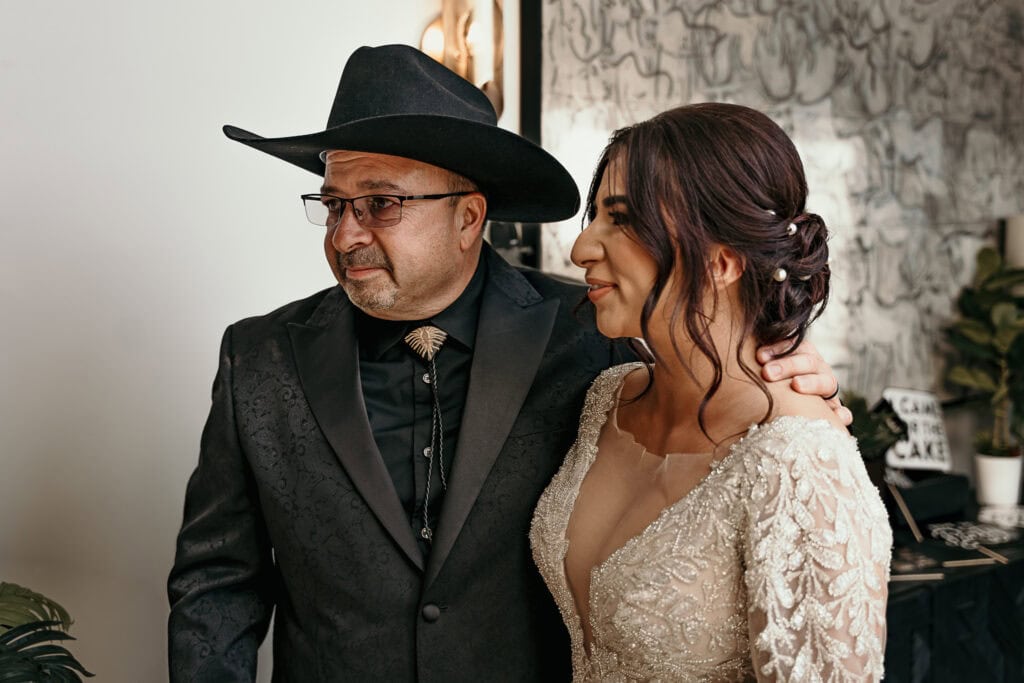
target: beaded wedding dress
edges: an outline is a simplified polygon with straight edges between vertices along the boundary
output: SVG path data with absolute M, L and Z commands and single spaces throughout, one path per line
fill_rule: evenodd
M 611 449 L 634 449 L 640 458 L 644 448 L 616 425 L 616 406 L 622 381 L 638 364 L 613 367 L 596 379 L 587 396 L 576 443 L 538 503 L 530 533 L 535 561 L 558 605 L 570 635 L 575 681 L 855 681 L 878 680 L 882 674 L 891 532 L 880 496 L 869 480 L 853 438 L 826 422 L 788 415 L 754 427 L 711 466 L 710 473 L 675 502 L 671 502 L 650 525 L 590 570 L 589 594 L 574 596 L 567 578 L 568 528 L 582 483 L 599 454 Z M 576 600 L 588 606 L 586 632 Z

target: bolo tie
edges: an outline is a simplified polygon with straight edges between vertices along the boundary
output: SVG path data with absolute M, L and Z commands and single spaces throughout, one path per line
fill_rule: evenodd
M 429 507 L 432 475 L 435 460 L 437 459 L 442 491 L 446 493 L 447 487 L 444 459 L 443 424 L 439 396 L 435 358 L 447 337 L 447 333 L 435 326 L 425 325 L 412 330 L 404 338 L 405 343 L 415 352 L 427 362 L 432 399 L 431 434 L 427 458 L 428 462 L 422 512 L 422 526 L 419 533 L 421 538 L 428 542 L 432 542 L 433 532 L 429 522 Z

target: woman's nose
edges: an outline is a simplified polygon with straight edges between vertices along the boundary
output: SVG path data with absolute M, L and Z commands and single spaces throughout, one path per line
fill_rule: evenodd
M 570 255 L 572 261 L 577 267 L 585 268 L 602 258 L 603 252 L 600 242 L 595 236 L 593 226 L 593 221 L 579 234 L 572 248 Z

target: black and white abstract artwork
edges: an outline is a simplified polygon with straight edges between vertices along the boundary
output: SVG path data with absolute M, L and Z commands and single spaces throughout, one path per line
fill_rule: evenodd
M 585 192 L 597 157 L 611 131 L 677 105 L 701 101 L 731 101 L 758 108 L 780 123 L 793 138 L 804 162 L 811 191 L 807 209 L 823 216 L 832 232 L 833 297 L 811 337 L 848 387 L 874 400 L 887 385 L 927 391 L 938 386 L 940 329 L 948 323 L 958 289 L 971 277 L 976 249 L 994 238 L 1000 218 L 1024 212 L 1024 0 L 546 0 L 543 11 L 542 137 L 544 146 L 565 163 Z M 569 251 L 582 222 L 577 219 L 545 228 L 543 269 L 578 277 L 580 272 L 569 262 Z

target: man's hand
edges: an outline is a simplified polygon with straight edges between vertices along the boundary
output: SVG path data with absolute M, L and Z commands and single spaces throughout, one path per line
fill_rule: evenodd
M 757 348 L 756 357 L 762 365 L 762 378 L 769 382 L 791 379 L 790 386 L 799 393 L 820 396 L 825 399 L 840 421 L 849 426 L 852 422 L 852 413 L 844 407 L 838 397 L 838 381 L 829 365 L 820 355 L 812 343 L 805 339 L 791 354 L 783 357 L 776 357 L 776 353 L 781 353 L 789 346 L 789 342 L 781 342 L 771 346 Z

